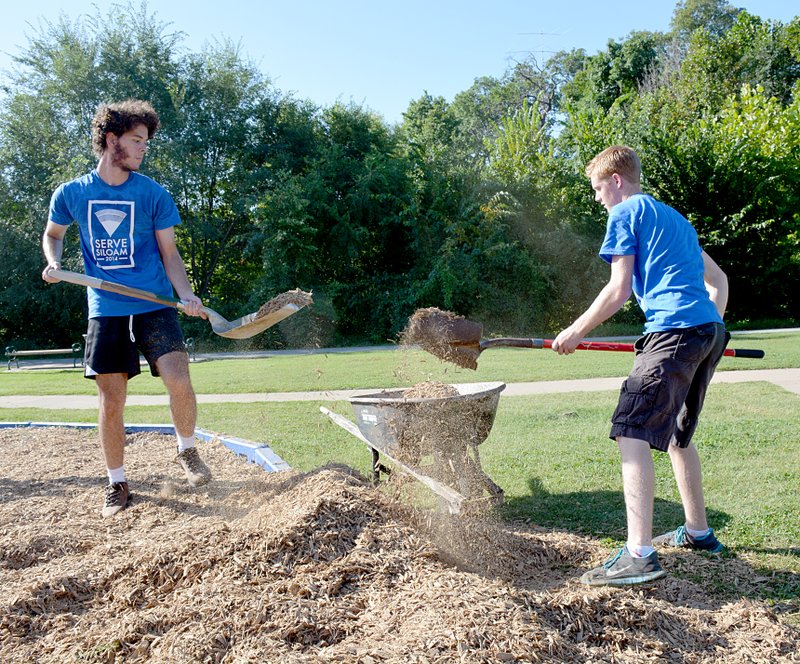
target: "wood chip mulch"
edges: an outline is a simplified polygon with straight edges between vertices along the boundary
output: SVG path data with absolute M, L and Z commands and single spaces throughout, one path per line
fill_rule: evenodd
M 461 345 L 464 340 L 457 339 L 458 335 L 453 332 L 453 326 L 462 321 L 467 322 L 463 316 L 433 307 L 429 307 L 416 310 L 409 319 L 399 338 L 401 346 L 408 346 L 419 345 L 422 349 L 443 361 L 450 362 L 467 369 L 477 370 L 477 358 L 480 353 L 479 346 L 479 339 L 471 339 L 469 345 Z
M 100 516 L 104 478 L 96 432 L 73 429 L 0 429 L 0 650 L 2 662 L 318 662 L 375 663 L 532 662 L 800 662 L 800 634 L 760 601 L 715 599 L 701 584 L 670 577 L 648 589 L 587 589 L 576 582 L 582 571 L 603 561 L 610 552 L 594 540 L 566 533 L 482 520 L 458 520 L 402 505 L 346 467 L 330 466 L 310 472 L 267 473 L 216 443 L 200 443 L 201 453 L 215 475 L 211 484 L 192 491 L 173 462 L 173 438 L 149 433 L 129 437 L 125 465 L 133 497 L 130 507 L 109 520 Z M 666 568 L 689 563 L 702 579 L 705 569 L 729 568 L 746 583 L 756 574 L 740 559 L 715 560 L 689 553 L 664 555 Z
M 458 396 L 459 392 L 457 388 L 451 384 L 428 380 L 414 385 L 403 390 L 403 398 L 442 398 Z
M 295 305 L 301 308 L 313 304 L 312 293 L 304 291 L 299 288 L 279 294 L 262 305 L 256 313 L 254 320 L 256 320 L 281 309 L 287 305 Z

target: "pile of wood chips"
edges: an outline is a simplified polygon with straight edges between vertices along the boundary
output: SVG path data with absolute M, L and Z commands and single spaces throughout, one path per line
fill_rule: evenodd
M 304 291 L 299 288 L 279 294 L 262 305 L 256 313 L 254 320 L 261 318 L 281 309 L 287 305 L 295 305 L 300 308 L 313 304 L 312 293 Z
M 662 556 L 667 569 L 690 563 L 697 584 L 671 576 L 651 588 L 615 589 L 582 587 L 577 580 L 582 571 L 603 561 L 609 551 L 593 540 L 566 533 L 485 521 L 460 521 L 401 505 L 345 467 L 331 466 L 308 473 L 267 473 L 216 443 L 200 444 L 202 455 L 214 472 L 214 482 L 197 490 L 190 489 L 174 463 L 174 439 L 156 434 L 134 434 L 126 451 L 126 469 L 134 499 L 130 507 L 112 519 L 101 519 L 102 467 L 95 431 L 44 429 L 0 429 L 0 650 L 3 662 L 339 662 L 373 664 L 380 662 L 734 662 L 798 662 L 800 635 L 760 602 L 716 600 L 702 585 L 726 572 L 744 583 L 755 583 L 756 572 L 740 559 L 715 560 L 688 552 Z
M 460 346 L 454 343 L 452 326 L 460 321 L 465 321 L 464 317 L 449 311 L 439 309 L 435 307 L 429 307 L 416 310 L 409 319 L 406 326 L 399 336 L 399 340 L 402 347 L 409 347 L 418 345 L 425 351 L 444 361 L 451 362 L 459 366 L 473 370 L 477 369 L 477 356 L 479 352 L 477 347 L 471 351 L 465 346 Z M 476 345 L 480 344 L 477 339 Z
M 418 383 L 408 388 L 403 391 L 403 397 L 408 399 L 417 398 L 444 398 L 458 396 L 459 394 L 458 389 L 453 385 L 430 380 Z

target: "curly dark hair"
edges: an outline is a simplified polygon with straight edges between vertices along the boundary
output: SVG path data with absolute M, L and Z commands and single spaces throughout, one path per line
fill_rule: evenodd
M 149 102 L 140 100 L 129 99 L 125 101 L 99 105 L 92 122 L 92 145 L 95 155 L 101 157 L 107 146 L 106 136 L 109 132 L 120 136 L 139 124 L 144 124 L 148 131 L 148 138 L 152 138 L 160 124 L 159 117 L 157 113 Z

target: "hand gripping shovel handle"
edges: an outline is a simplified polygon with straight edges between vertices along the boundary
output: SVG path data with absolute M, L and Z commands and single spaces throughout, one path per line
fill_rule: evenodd
M 49 274 L 69 283 L 108 291 L 135 298 L 154 302 L 173 307 L 183 311 L 184 305 L 180 299 L 169 296 L 155 294 L 147 291 L 79 273 L 53 269 Z
M 548 349 L 552 347 L 552 339 L 497 338 L 480 341 L 480 347 L 481 351 L 491 347 L 516 347 L 542 349 Z M 601 342 L 580 342 L 575 349 L 582 350 L 617 351 L 622 352 L 634 352 L 634 345 L 629 343 Z M 722 355 L 729 357 L 761 359 L 765 356 L 764 350 L 750 349 L 726 349 Z

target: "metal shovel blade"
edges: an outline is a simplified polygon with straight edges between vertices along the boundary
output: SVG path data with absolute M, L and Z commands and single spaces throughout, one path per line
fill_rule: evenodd
M 215 333 L 226 338 L 239 339 L 249 338 L 265 330 L 297 312 L 304 307 L 312 303 L 311 294 L 297 289 L 277 296 L 265 304 L 256 312 L 247 315 L 230 322 L 212 310 L 204 308 Z
M 311 294 L 297 289 L 277 296 L 261 306 L 259 310 L 230 322 L 215 311 L 207 307 L 203 307 L 213 331 L 220 336 L 235 339 L 249 338 L 267 329 L 313 302 Z M 183 311 L 184 303 L 179 299 L 169 296 L 156 294 L 140 289 L 78 273 L 53 269 L 49 274 L 66 282 L 108 291 L 173 307 Z

